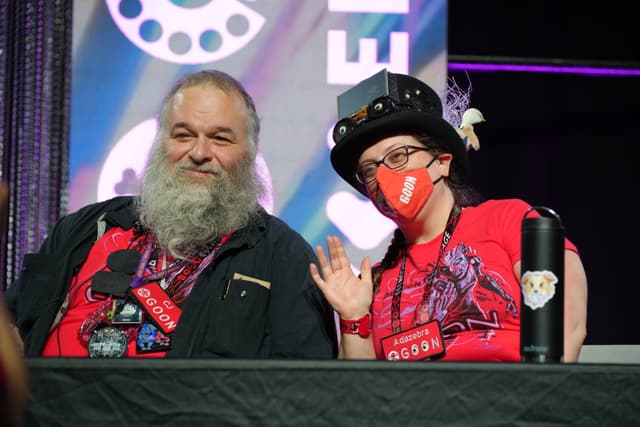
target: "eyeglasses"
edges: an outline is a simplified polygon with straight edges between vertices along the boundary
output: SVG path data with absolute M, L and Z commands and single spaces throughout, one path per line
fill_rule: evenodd
M 389 168 L 394 170 L 400 168 L 408 163 L 409 156 L 417 151 L 428 151 L 427 147 L 421 147 L 406 145 L 394 149 L 384 155 L 381 160 L 367 163 L 361 166 L 356 170 L 355 175 L 356 180 L 361 184 L 367 184 L 375 180 L 377 168 L 382 164 Z

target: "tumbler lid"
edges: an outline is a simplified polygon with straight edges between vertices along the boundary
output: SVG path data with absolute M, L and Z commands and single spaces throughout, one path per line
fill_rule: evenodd
M 522 224 L 522 228 L 534 227 L 539 228 L 562 228 L 561 218 L 553 209 L 539 205 L 537 206 L 533 206 L 526 211 L 523 217 Z M 537 213 L 537 216 L 531 217 L 528 216 L 533 212 Z

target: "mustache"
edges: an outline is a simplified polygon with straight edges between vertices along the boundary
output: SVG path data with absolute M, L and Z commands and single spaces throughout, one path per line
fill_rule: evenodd
M 176 258 L 188 259 L 198 247 L 230 231 L 241 229 L 248 224 L 251 218 L 258 210 L 258 196 L 263 191 L 261 183 L 255 178 L 252 158 L 242 159 L 231 165 L 228 170 L 219 165 L 194 163 L 192 159 L 185 159 L 171 166 L 159 153 L 152 157 L 145 172 L 140 196 L 137 200 L 136 208 L 141 222 L 147 229 L 152 230 L 161 245 Z M 203 185 L 194 186 L 186 173 L 180 172 L 188 169 L 213 173 L 215 177 Z
M 211 173 L 215 175 L 221 175 L 223 171 L 223 168 L 219 166 L 207 164 L 197 164 L 190 160 L 186 160 L 176 166 L 177 170 L 182 171 L 188 170 L 206 173 Z

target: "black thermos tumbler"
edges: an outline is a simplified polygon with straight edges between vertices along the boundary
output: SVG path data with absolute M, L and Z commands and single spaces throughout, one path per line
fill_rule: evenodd
M 521 322 L 520 345 L 522 362 L 541 363 L 561 362 L 563 358 L 563 348 L 564 334 L 563 330 L 564 308 L 564 231 L 559 216 L 552 210 L 543 206 L 534 206 L 525 213 L 521 226 Z M 532 211 L 537 211 L 541 216 L 530 217 Z

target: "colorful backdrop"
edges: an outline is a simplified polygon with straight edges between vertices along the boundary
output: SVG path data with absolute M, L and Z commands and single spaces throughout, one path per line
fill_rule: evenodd
M 411 73 L 443 92 L 447 79 L 447 0 L 329 0 L 325 1 L 151 0 L 85 0 L 74 2 L 72 101 L 69 182 L 69 212 L 86 204 L 118 195 L 135 193 L 156 126 L 154 117 L 164 94 L 182 74 L 211 67 L 230 73 L 241 81 L 254 98 L 262 124 L 259 160 L 260 172 L 270 191 L 261 202 L 267 210 L 283 218 L 313 244 L 323 243 L 328 233 L 344 237 L 354 264 L 359 265 L 361 255 L 381 256 L 394 226 L 334 173 L 329 161 L 332 127 L 337 118 L 336 97 L 351 85 L 385 67 L 394 72 Z

